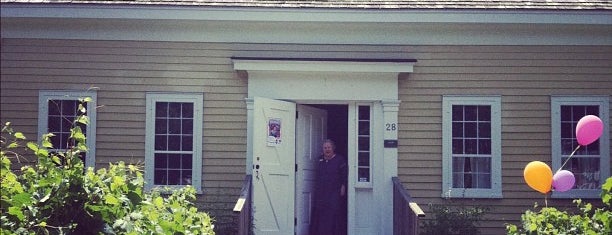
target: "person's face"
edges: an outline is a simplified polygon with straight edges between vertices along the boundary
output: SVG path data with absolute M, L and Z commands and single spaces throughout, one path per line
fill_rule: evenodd
M 323 146 L 323 154 L 327 156 L 330 156 L 334 154 L 334 150 L 332 144 L 330 143 L 324 143 Z

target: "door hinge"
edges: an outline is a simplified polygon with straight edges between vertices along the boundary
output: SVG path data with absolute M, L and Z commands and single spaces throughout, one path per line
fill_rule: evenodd
M 298 170 L 298 164 L 295 164 L 295 172 L 299 171 Z
M 297 226 L 297 217 L 294 217 L 294 226 Z
M 298 119 L 298 115 L 299 117 L 298 112 L 299 111 L 296 111 L 295 116 L 296 119 Z

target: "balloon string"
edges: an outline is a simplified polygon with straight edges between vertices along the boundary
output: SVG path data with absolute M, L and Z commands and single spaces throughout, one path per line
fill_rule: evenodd
M 581 146 L 582 145 L 578 145 L 573 151 L 570 155 L 565 161 L 562 165 L 557 171 L 558 172 L 563 169 L 563 168 L 567 163 L 574 155 Z

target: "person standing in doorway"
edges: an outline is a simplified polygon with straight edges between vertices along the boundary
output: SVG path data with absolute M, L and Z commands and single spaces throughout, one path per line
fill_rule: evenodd
M 314 205 L 311 224 L 310 234 L 315 235 L 335 235 L 342 234 L 344 230 L 342 227 L 342 206 L 345 199 L 347 187 L 347 166 L 346 159 L 342 156 L 336 153 L 336 146 L 333 140 L 325 140 L 323 144 L 323 153 L 318 162 L 316 177 Z

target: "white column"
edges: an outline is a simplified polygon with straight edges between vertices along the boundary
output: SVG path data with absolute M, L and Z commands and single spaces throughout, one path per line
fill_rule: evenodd
M 397 176 L 398 166 L 398 153 L 397 149 L 398 141 L 398 132 L 399 128 L 398 123 L 398 116 L 400 101 L 398 100 L 384 100 L 381 101 L 383 112 L 383 126 L 384 130 L 383 139 L 384 137 L 383 163 L 384 169 L 382 186 L 384 197 L 383 212 L 381 218 L 381 228 L 384 234 L 393 234 L 393 186 L 391 178 Z

